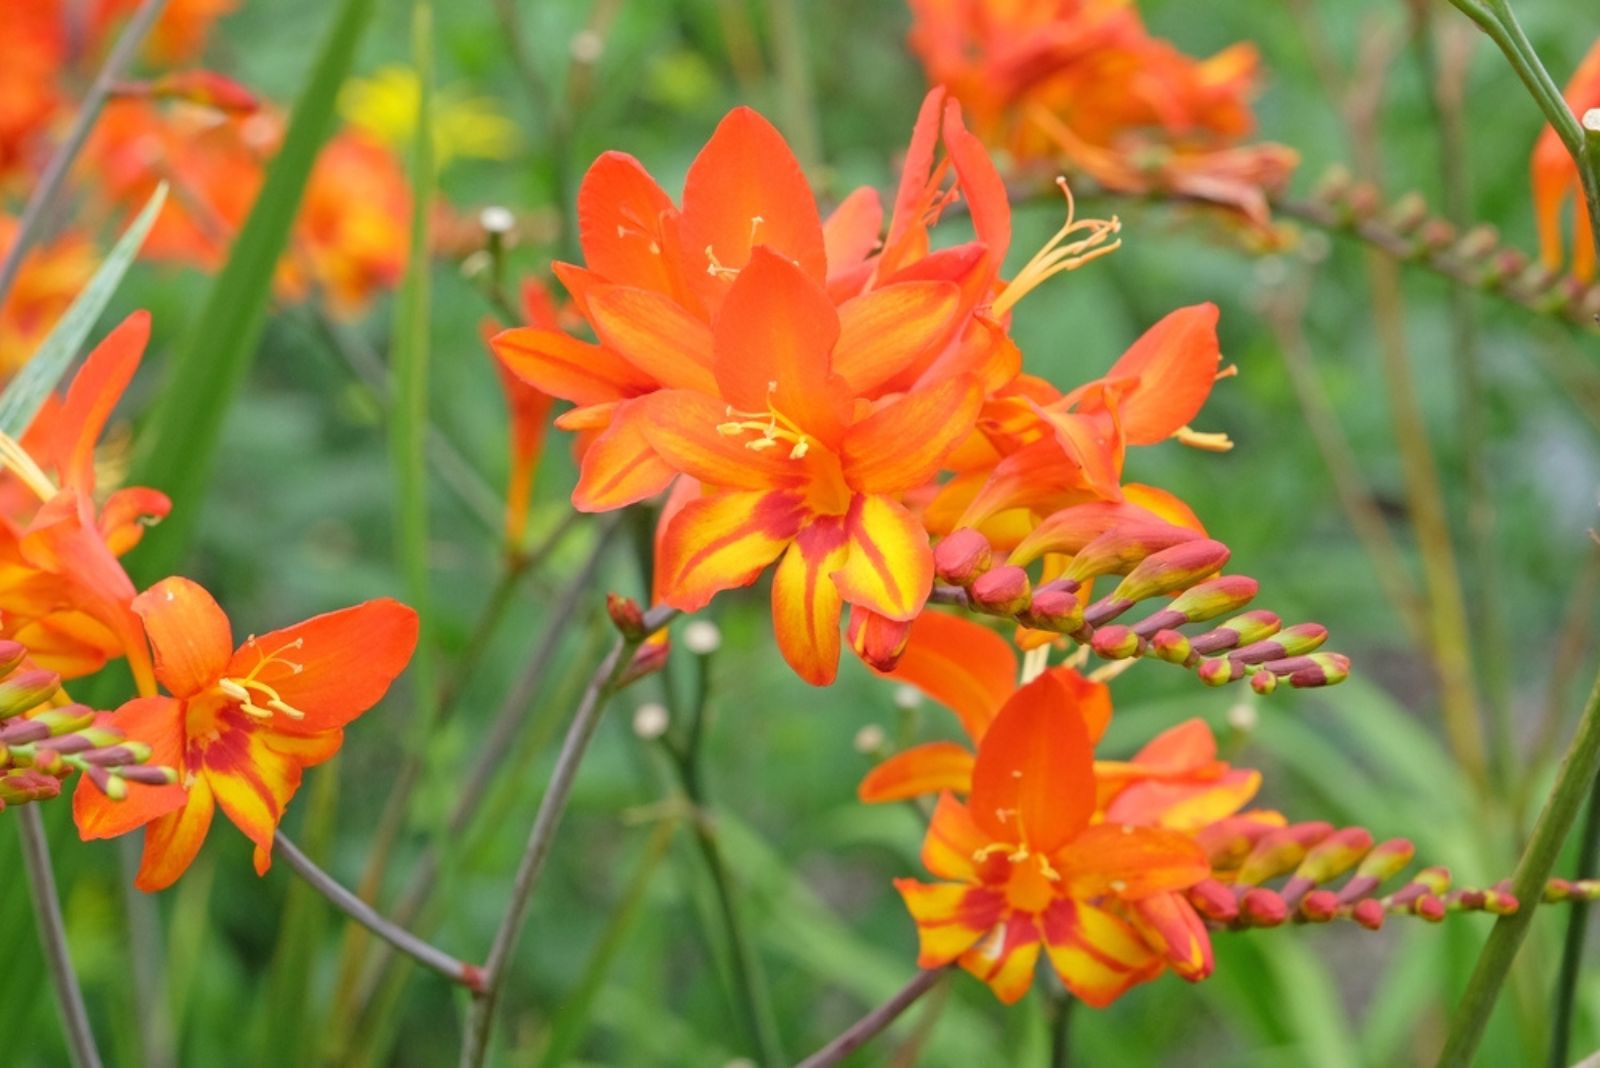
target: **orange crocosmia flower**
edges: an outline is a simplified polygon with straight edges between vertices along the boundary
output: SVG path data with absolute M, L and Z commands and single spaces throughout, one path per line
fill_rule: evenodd
M 790 261 L 759 245 L 731 287 L 715 322 L 711 365 L 692 364 L 693 387 L 659 390 L 632 403 L 644 445 L 671 471 L 697 479 L 707 492 L 683 506 L 663 534 L 660 563 L 665 602 L 689 612 L 702 607 L 718 591 L 752 583 L 768 565 L 781 557 L 771 593 L 779 648 L 801 677 L 825 685 L 836 673 L 842 607 L 847 602 L 899 622 L 915 618 L 926 601 L 934 573 L 927 533 L 897 498 L 933 479 L 947 453 L 971 430 L 981 398 L 977 380 L 966 374 L 874 404 L 865 396 L 942 326 L 926 318 L 880 323 L 881 334 L 849 334 L 823 289 Z M 603 456 L 604 437 L 585 456 L 586 468 Z M 574 503 L 593 508 L 580 483 Z
M 1562 226 L 1563 207 L 1570 197 L 1573 204 L 1573 238 L 1571 252 L 1571 272 L 1586 281 L 1595 276 L 1596 252 L 1587 209 L 1575 164 L 1553 127 L 1547 125 L 1538 139 L 1531 158 L 1533 199 L 1543 263 L 1550 270 L 1561 270 L 1565 259 Z M 1581 118 L 1589 109 L 1600 108 L 1600 40 L 1596 40 L 1566 88 L 1566 100 L 1575 115 Z
M 216 21 L 238 8 L 239 0 L 169 0 L 144 45 L 144 53 L 157 65 L 169 65 L 191 61 L 202 52 Z M 139 7 L 139 0 L 97 0 L 90 15 L 92 31 L 109 42 L 123 21 Z
M 254 843 L 257 874 L 267 871 L 276 827 L 306 768 L 329 760 L 341 746 L 344 726 L 378 702 L 407 664 L 415 647 L 418 625 L 415 611 L 391 599 L 373 600 L 248 640 L 235 650 L 228 618 L 204 588 L 177 576 L 156 584 L 133 602 L 154 651 L 156 675 L 170 695 L 138 698 L 108 716 L 108 722 L 153 748 L 152 761 L 177 768 L 181 782 L 171 786 L 133 786 L 126 800 L 114 803 L 81 782 L 74 797 L 74 814 L 83 839 L 113 837 L 145 826 L 145 847 L 135 886 L 150 892 L 168 887 L 187 869 L 201 846 L 218 807 Z
M 405 270 L 409 252 L 410 189 L 403 168 L 390 149 L 366 134 L 350 128 L 332 138 L 323 148 L 311 173 L 292 236 L 292 245 L 277 276 L 279 293 L 297 300 L 312 286 L 327 299 L 329 310 L 341 318 L 352 318 L 363 312 L 374 296 L 397 285 Z
M 67 53 L 67 23 L 57 5 L 36 0 L 0 0 L 0 25 L 6 29 L 0 36 L 0 191 L 14 179 L 29 178 L 49 151 L 43 136 L 70 105 L 70 98 L 64 91 L 59 79 Z
M 743 107 L 728 114 L 690 166 L 680 209 L 632 156 L 607 152 L 588 170 L 578 193 L 578 212 L 585 267 L 557 263 L 555 270 L 600 344 L 593 344 L 537 324 L 504 332 L 493 341 L 498 356 L 512 372 L 539 390 L 577 405 L 557 420 L 557 427 L 592 435 L 574 501 L 580 508 L 609 509 L 662 492 L 677 474 L 647 446 L 636 418 L 636 400 L 660 389 L 692 389 L 713 393 L 713 330 L 727 298 L 758 247 L 780 256 L 836 303 L 841 348 L 873 366 L 850 383 L 860 396 L 874 401 L 903 388 L 893 380 L 909 367 L 926 364 L 959 329 L 956 283 L 940 277 L 888 282 L 871 292 L 835 291 L 831 256 L 838 255 L 847 270 L 857 271 L 878 240 L 881 211 L 872 192 L 854 195 L 824 228 L 802 170 L 779 133 L 756 112 Z
M 510 421 L 509 443 L 510 469 L 507 482 L 504 536 L 508 548 L 513 550 L 521 545 L 526 528 L 532 486 L 549 424 L 549 414 L 555 399 L 511 373 L 502 361 L 495 359 L 494 365 L 502 386 Z M 560 328 L 560 315 L 546 287 L 531 278 L 522 285 L 522 308 L 525 319 L 532 327 L 555 330 Z M 494 329 L 487 325 L 484 330 L 485 341 L 492 341 Z
M 9 379 L 33 354 L 66 309 L 92 276 L 96 261 L 93 245 L 85 236 L 74 232 L 66 232 L 47 242 L 34 245 L 24 258 L 12 287 L 0 305 L 0 382 Z M 0 256 L 4 255 L 15 238 L 18 223 L 10 216 L 0 212 Z
M 48 398 L 20 442 L 0 436 L 5 466 L 0 485 L 0 636 L 24 643 L 41 666 L 71 678 L 93 673 L 112 657 L 126 655 L 140 687 L 153 684 L 142 631 L 130 607 L 136 591 L 116 557 L 136 545 L 146 524 L 165 516 L 170 505 L 164 495 L 143 487 L 124 487 L 104 497 L 96 508 L 95 446 L 117 402 L 140 362 L 149 332 L 149 315 L 139 311 L 113 330 L 87 358 L 62 399 Z
M 1240 44 L 1200 61 L 1149 35 L 1130 0 L 1028 0 L 998 5 L 978 0 L 910 0 L 914 18 L 910 41 L 933 83 L 946 85 L 970 110 L 980 137 L 1023 162 L 1063 163 L 1113 189 L 1136 193 L 1161 188 L 1236 207 L 1258 221 L 1266 221 L 1265 193 L 1281 188 L 1298 161 L 1295 152 L 1280 145 L 1244 143 L 1255 126 L 1249 103 L 1257 76 L 1258 58 L 1252 46 Z
M 1089 729 L 1070 694 L 1055 675 L 1046 674 L 1018 690 L 998 712 L 979 745 L 969 799 L 964 805 L 948 792 L 940 796 L 921 854 L 925 867 L 944 882 L 928 884 L 908 878 L 895 881 L 919 929 L 919 965 L 929 969 L 956 962 L 989 984 L 1001 1001 L 1014 1002 L 1028 991 L 1041 949 L 1068 990 L 1091 1006 L 1106 1006 L 1132 986 L 1160 974 L 1165 962 L 1122 912 L 1142 900 L 1192 886 L 1211 874 L 1205 855 L 1191 838 L 1166 829 L 1094 822 L 1096 787 Z

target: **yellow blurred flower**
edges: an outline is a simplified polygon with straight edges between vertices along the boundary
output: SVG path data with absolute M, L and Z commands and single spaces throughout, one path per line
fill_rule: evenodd
M 509 158 L 517 148 L 518 132 L 515 123 L 500 111 L 492 98 L 468 96 L 457 87 L 444 87 L 435 92 L 432 110 L 435 160 L 439 168 L 457 157 L 498 160 Z M 392 65 L 379 70 L 369 78 L 352 79 L 341 93 L 340 109 L 347 121 L 384 143 L 397 147 L 407 144 L 414 132 L 419 108 L 420 82 L 413 69 Z

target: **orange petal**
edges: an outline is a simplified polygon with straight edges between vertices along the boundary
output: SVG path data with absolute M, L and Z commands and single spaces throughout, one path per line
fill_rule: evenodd
M 962 955 L 959 962 L 963 968 L 989 985 L 997 997 L 1005 1004 L 1013 1004 L 1021 999 L 1031 987 L 1041 948 L 1041 940 L 1035 917 L 1015 911 L 985 938 Z
M 1046 951 L 1057 975 L 1072 994 L 1092 1006 L 1103 1009 L 1131 987 L 1156 976 L 1161 971 L 1161 959 L 1128 922 L 1113 913 L 1081 901 L 1058 899 L 1046 910 L 1041 922 Z
M 719 591 L 752 584 L 760 574 L 789 544 L 807 515 L 799 496 L 786 492 L 734 491 L 700 498 L 685 505 L 673 519 L 661 539 L 658 563 L 661 573 L 662 595 L 665 602 L 686 612 L 698 611 Z
M 869 186 L 863 186 L 851 191 L 823 223 L 823 236 L 829 282 L 862 264 L 878 245 L 883 223 L 883 208 L 877 190 Z
M 807 479 L 807 465 L 817 458 L 808 459 L 806 464 L 792 458 L 782 442 L 776 447 L 752 449 L 747 445 L 762 438 L 758 430 L 736 435 L 722 434 L 718 428 L 731 420 L 726 405 L 707 395 L 684 390 L 660 391 L 636 403 L 640 430 L 659 459 L 669 467 L 709 485 L 748 490 L 798 486 Z
M 580 239 L 587 267 L 607 280 L 666 293 L 672 292 L 673 281 L 664 256 L 661 218 L 676 211 L 671 201 L 637 159 L 623 152 L 609 151 L 602 154 L 587 171 L 578 189 L 577 208 Z
M 584 407 L 637 396 L 656 388 L 658 384 L 653 377 L 603 347 L 579 341 L 561 332 L 520 326 L 503 331 L 489 340 L 495 355 L 511 375 L 548 394 Z
M 1071 667 L 1060 666 L 1049 669 L 1047 673 L 1053 676 L 1062 686 L 1071 702 L 1083 717 L 1091 745 L 1097 744 L 1108 726 L 1112 715 L 1112 706 L 1109 687 L 1086 677 Z
M 1193 982 L 1207 978 L 1214 970 L 1214 958 L 1207 928 L 1193 907 L 1181 894 L 1168 892 L 1152 895 L 1133 904 L 1136 921 L 1145 931 L 1146 941 L 1162 948 L 1168 965 L 1184 979 Z
M 829 445 L 836 440 L 842 426 L 843 389 L 831 375 L 831 356 L 840 333 L 839 316 L 824 291 L 795 265 L 767 248 L 758 247 L 731 287 L 714 323 L 716 379 L 726 404 L 757 419 L 773 410 Z
M 945 148 L 956 171 L 963 197 L 967 202 L 975 234 L 988 250 L 989 270 L 997 273 L 1010 245 L 1011 227 L 1009 203 L 1004 183 L 982 142 L 964 127 L 959 103 L 952 99 L 945 102 L 942 134 Z
M 250 639 L 232 657 L 225 674 L 239 679 L 254 673 L 255 680 L 275 688 L 285 702 L 303 714 L 303 718 L 274 717 L 273 728 L 299 735 L 339 729 L 382 699 L 394 679 L 405 669 L 416 645 L 419 621 L 415 610 L 392 599 L 384 598 L 316 616 L 301 623 Z
M 668 296 L 645 289 L 620 286 L 598 286 L 588 296 L 587 315 L 603 344 L 665 388 L 693 389 L 708 394 L 716 394 L 718 385 L 712 374 L 712 336 L 709 327 Z
M 1237 813 L 1255 797 L 1261 785 L 1261 773 L 1251 769 L 1229 769 L 1212 781 L 1166 782 L 1156 781 L 1136 782 L 1117 794 L 1105 808 L 1106 821 L 1157 826 L 1185 832 L 1196 831 Z
M 858 786 L 858 798 L 867 804 L 902 800 L 945 791 L 963 795 L 969 792 L 974 756 L 971 751 L 957 742 L 937 741 L 917 745 L 892 755 L 869 771 Z
M 1000 710 L 979 744 L 970 803 L 975 821 L 995 842 L 1016 842 L 1021 835 L 1032 852 L 1051 853 L 1085 828 L 1095 805 L 1092 748 L 1084 718 L 1057 676 L 1047 673 L 1017 691 Z
M 614 510 L 653 496 L 665 489 L 676 475 L 676 470 L 656 453 L 648 437 L 646 397 L 619 405 L 612 410 L 610 424 L 583 452 L 580 476 L 572 495 L 573 506 L 580 511 L 599 512 Z
M 859 492 L 869 494 L 898 494 L 926 485 L 940 469 L 946 456 L 973 430 L 982 398 L 975 379 L 965 375 L 934 386 L 907 393 L 890 402 L 850 428 L 842 442 L 842 462 L 847 481 Z
M 204 770 L 199 778 L 208 784 L 224 814 L 256 845 L 256 873 L 263 874 L 270 861 L 270 849 L 285 808 L 299 788 L 303 772 L 300 763 L 266 744 L 266 731 L 254 727 L 241 713 L 233 712 L 224 715 L 220 735 L 202 750 L 200 757 Z
M 930 872 L 939 877 L 974 883 L 981 882 L 975 857 L 995 840 L 976 825 L 970 807 L 956 800 L 950 792 L 943 792 L 939 797 L 922 846 L 921 857 L 923 864 Z
M 1002 915 L 1004 900 L 1001 894 L 986 889 L 951 883 L 927 884 L 911 879 L 900 878 L 893 881 L 917 926 L 919 939 L 919 966 L 925 968 L 939 967 L 954 961 L 993 928 Z
M 949 282 L 929 281 L 886 285 L 844 302 L 838 310 L 841 327 L 833 358 L 833 369 L 856 395 L 867 395 L 947 342 L 954 326 L 960 290 Z
M 933 170 L 945 93 L 943 86 L 935 86 L 926 95 L 920 107 L 906 155 L 880 263 L 880 276 L 898 270 L 927 252 L 926 218 L 930 202 L 939 182 L 940 173 Z
M 836 676 L 840 647 L 841 596 L 832 576 L 844 562 L 849 551 L 840 525 L 832 520 L 815 520 L 800 530 L 774 573 L 771 604 L 778 649 L 799 676 L 812 685 L 830 685 Z
M 700 256 L 699 271 L 712 265 L 704 253 L 708 248 L 722 268 L 744 269 L 754 247 L 765 246 L 797 265 L 814 283 L 821 284 L 828 268 L 818 207 L 804 173 L 779 131 L 754 110 L 742 106 L 728 113 L 691 165 L 685 179 L 683 210 L 689 251 Z
M 845 601 L 868 608 L 890 619 L 901 621 L 913 619 L 924 607 L 933 581 L 933 554 L 921 524 L 908 510 L 888 497 L 877 495 L 858 495 L 853 498 L 844 526 L 850 549 L 844 566 L 832 575 Z
M 970 739 L 980 740 L 994 716 L 1014 690 L 1018 670 L 1017 659 L 1010 644 L 987 627 L 963 617 L 927 610 L 913 620 L 909 642 L 896 668 L 888 677 L 911 685 L 955 713 Z
M 191 864 L 203 843 L 212 821 L 215 805 L 211 789 L 203 776 L 198 776 L 189 788 L 183 807 L 158 818 L 147 825 L 141 865 L 135 879 L 135 887 L 146 892 L 155 892 L 166 888 L 176 881 Z
M 1205 527 L 1186 503 L 1174 495 L 1157 487 L 1136 483 L 1125 483 L 1122 488 L 1124 501 L 1128 504 L 1143 509 L 1170 524 L 1194 531 L 1202 536 L 1206 534 Z
M 1220 351 L 1216 333 L 1218 310 L 1215 304 L 1205 303 L 1172 311 L 1142 335 L 1109 370 L 1104 379 L 1137 378 L 1139 384 L 1120 401 L 1117 411 L 1126 440 L 1133 445 L 1153 444 L 1164 440 L 1196 417 L 1211 390 L 1220 361 Z
M 106 423 L 138 366 L 149 337 L 150 314 L 141 310 L 130 315 L 100 342 L 85 360 L 69 387 L 60 411 L 55 415 L 53 441 L 49 456 L 65 483 L 91 491 L 94 487 L 94 450 Z
M 97 724 L 121 730 L 129 740 L 144 743 L 152 748 L 148 765 L 171 767 L 177 771 L 181 783 L 161 786 L 127 783 L 128 794 L 121 802 L 109 799 L 85 777 L 80 777 L 73 797 L 73 813 L 82 840 L 117 837 L 183 806 L 187 794 L 181 782 L 184 771 L 184 746 L 183 705 L 170 697 L 158 696 L 128 701 L 114 713 L 103 713 L 97 717 Z
M 1075 897 L 1090 897 L 1111 893 L 1132 901 L 1159 891 L 1184 889 L 1206 877 L 1212 872 L 1203 850 L 1188 836 L 1163 829 L 1104 823 L 1083 830 L 1050 858 L 1061 876 L 1063 890 Z
M 160 581 L 132 600 L 132 609 L 142 620 L 153 651 L 156 676 L 174 697 L 187 698 L 214 685 L 224 674 L 233 650 L 231 627 L 226 615 L 209 592 L 189 579 L 175 576 Z

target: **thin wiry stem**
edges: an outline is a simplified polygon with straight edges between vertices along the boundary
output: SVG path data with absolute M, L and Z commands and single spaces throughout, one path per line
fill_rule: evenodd
M 0 305 L 4 301 L 16 279 L 23 259 L 38 236 L 45 215 L 64 182 L 72 165 L 98 120 L 106 101 L 166 4 L 166 0 L 144 0 L 124 29 L 91 86 L 65 138 L 52 156 L 24 208 L 14 241 L 0 262 Z
M 1555 989 L 1555 1006 L 1551 1021 L 1551 1038 L 1547 1063 L 1552 1068 L 1563 1068 L 1567 1065 L 1577 986 L 1588 929 L 1589 901 L 1580 899 L 1572 902 L 1568 916 L 1561 961 Z M 1597 861 L 1600 857 L 1600 776 L 1591 789 L 1588 809 L 1580 836 L 1579 854 L 1571 876 L 1574 880 L 1592 878 L 1595 874 Z
M 581 763 L 608 699 L 622 686 L 634 655 L 647 637 L 665 626 L 678 614 L 676 610 L 662 606 L 645 614 L 641 628 L 620 638 L 592 678 L 575 713 L 536 817 L 513 886 L 510 903 L 494 938 L 485 966 L 485 987 L 475 998 L 467 1022 L 460 1058 L 461 1068 L 479 1068 L 487 1055 L 496 1005 L 508 963 L 519 939 L 533 892 L 540 879 Z
M 17 815 L 27 878 L 48 973 L 65 1029 L 70 1054 L 74 1068 L 100 1068 L 102 1063 L 88 1018 L 82 994 L 69 953 L 45 828 L 35 805 L 23 805 Z
M 442 976 L 475 992 L 481 991 L 484 973 L 478 966 L 457 959 L 385 918 L 359 897 L 319 867 L 280 831 L 274 838 L 274 852 L 282 856 L 307 884 L 348 916 L 396 948 Z
M 1471 1064 L 1492 1010 L 1537 910 L 1533 905 L 1539 901 L 1583 801 L 1593 787 L 1600 764 L 1600 674 L 1597 674 L 1577 729 L 1513 877 L 1511 893 L 1527 906 L 1497 920 L 1482 950 L 1457 1011 L 1438 1063 L 1439 1068 L 1464 1068 Z
M 937 985 L 947 972 L 948 968 L 920 970 L 904 987 L 883 1004 L 871 1011 L 813 1055 L 800 1062 L 797 1068 L 828 1068 L 839 1063 L 849 1054 L 862 1046 L 890 1025 L 919 999 Z

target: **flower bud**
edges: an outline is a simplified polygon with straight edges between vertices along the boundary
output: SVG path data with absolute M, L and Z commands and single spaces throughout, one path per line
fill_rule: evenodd
M 1231 552 L 1223 543 L 1210 539 L 1198 539 L 1178 544 L 1154 553 L 1139 563 L 1119 584 L 1110 596 L 1110 600 L 1134 602 L 1188 588 L 1218 572 L 1229 559 Z
M 1332 825 L 1324 822 L 1308 822 L 1275 829 L 1256 843 L 1240 868 L 1237 879 L 1240 884 L 1256 885 L 1292 870 L 1300 864 L 1310 848 L 1328 836 L 1333 830 Z
M 1238 916 L 1239 907 L 1237 899 L 1229 887 L 1215 879 L 1208 878 L 1190 887 L 1186 892 L 1186 897 L 1199 913 L 1207 918 L 1219 922 L 1230 922 Z
M 1182 665 L 1189 663 L 1192 657 L 1192 645 L 1187 637 L 1177 630 L 1165 629 L 1156 632 L 1150 637 L 1150 653 L 1161 660 Z
M 1198 540 L 1200 536 L 1194 531 L 1170 524 L 1145 522 L 1124 524 L 1108 530 L 1085 545 L 1074 557 L 1066 576 L 1081 582 L 1102 574 L 1126 574 L 1151 555 L 1184 542 Z
M 1239 902 L 1239 922 L 1245 926 L 1256 927 L 1274 927 L 1282 925 L 1288 919 L 1288 909 L 1286 904 L 1276 892 L 1266 888 L 1254 887 L 1243 894 Z
M 881 672 L 889 672 L 895 668 L 909 641 L 911 622 L 893 620 L 855 605 L 851 610 L 846 630 L 846 637 L 852 649 L 868 665 Z
M 1326 923 L 1335 918 L 1338 910 L 1336 895 L 1331 891 L 1319 889 L 1309 892 L 1299 904 L 1299 914 L 1311 923 Z
M 632 598 L 614 593 L 607 593 L 607 611 L 613 623 L 624 638 L 633 641 L 642 641 L 646 634 L 643 616 L 643 611 L 637 601 Z
M 973 601 L 985 611 L 997 615 L 1012 615 L 1024 611 L 1029 605 L 1031 598 L 1031 588 L 1027 574 L 1022 568 L 1009 565 L 1003 565 L 987 571 L 973 581 L 969 592 Z
M 1254 579 L 1244 576 L 1219 576 L 1196 585 L 1181 593 L 1166 607 L 1137 624 L 1134 629 L 1143 637 L 1149 637 L 1159 630 L 1179 627 L 1185 624 L 1205 621 L 1242 608 L 1252 600 L 1258 591 L 1260 585 Z
M 1144 643 L 1129 627 L 1114 624 L 1097 629 L 1091 637 L 1091 646 L 1096 655 L 1109 660 L 1124 660 L 1138 655 Z
M 1270 672 L 1258 671 L 1250 675 L 1250 684 L 1253 691 L 1263 696 L 1269 695 L 1275 691 L 1277 684 L 1277 677 Z
M 1381 902 L 1372 898 L 1363 898 L 1352 906 L 1350 912 L 1351 917 L 1355 922 L 1368 929 L 1376 931 L 1382 927 L 1386 914 Z
M 1299 657 L 1316 649 L 1326 640 L 1327 630 L 1323 625 L 1312 623 L 1302 623 L 1283 629 L 1271 638 L 1255 642 L 1234 650 L 1227 655 L 1247 665 Z
M 1245 674 L 1244 666 L 1225 658 L 1212 658 L 1201 661 L 1197 673 L 1202 683 L 1210 686 L 1220 686 L 1237 680 Z
M 990 568 L 993 558 L 992 547 L 986 538 L 975 529 L 962 528 L 943 538 L 933 549 L 935 574 L 940 581 L 963 587 L 969 586 Z
M 698 656 L 708 656 L 716 652 L 720 647 L 722 638 L 720 630 L 714 622 L 702 619 L 688 621 L 681 633 L 682 645 L 692 654 Z
M 0 719 L 16 716 L 36 707 L 49 698 L 59 689 L 60 676 L 54 672 L 33 669 L 10 675 L 0 681 Z
M 1252 610 L 1235 617 L 1192 640 L 1194 651 L 1203 655 L 1209 655 L 1258 641 L 1277 632 L 1282 622 L 1276 614 L 1266 610 Z
M 1021 620 L 1025 625 L 1037 629 L 1070 634 L 1080 629 L 1084 622 L 1084 608 L 1077 595 L 1078 584 L 1070 580 L 1054 580 L 1039 587 L 1033 591 L 1028 607 L 1021 615 Z

